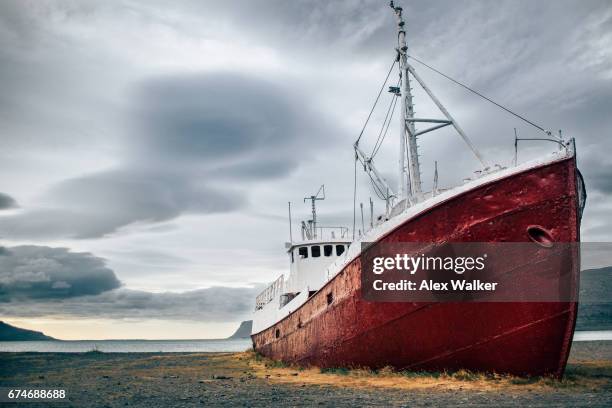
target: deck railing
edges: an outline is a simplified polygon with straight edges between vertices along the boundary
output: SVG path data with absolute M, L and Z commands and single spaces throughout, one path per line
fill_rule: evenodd
M 316 226 L 316 239 L 349 239 L 349 228 L 341 226 Z M 311 231 L 311 238 L 314 238 L 314 236 Z M 303 236 L 303 240 L 307 238 L 306 236 Z
M 279 297 L 283 290 L 284 275 L 282 275 L 277 279 L 259 294 L 256 298 L 256 305 L 255 310 L 259 310 L 263 308 L 267 304 Z

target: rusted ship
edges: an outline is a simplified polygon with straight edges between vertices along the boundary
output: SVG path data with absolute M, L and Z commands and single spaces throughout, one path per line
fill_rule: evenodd
M 385 202 L 385 212 L 377 217 L 372 216 L 369 230 L 356 233 L 346 228 L 321 226 L 317 221 L 315 202 L 324 197 L 324 189 L 308 198 L 312 203 L 312 219 L 301 224 L 302 237 L 287 244 L 290 267 L 288 277 L 281 276 L 257 297 L 251 338 L 255 350 L 268 357 L 291 363 L 324 367 L 391 367 L 413 370 L 448 370 L 465 369 L 524 375 L 562 375 L 567 361 L 576 321 L 580 264 L 577 246 L 571 246 L 565 263 L 546 265 L 547 261 L 528 263 L 515 275 L 516 285 L 533 285 L 538 274 L 545 269 L 550 283 L 563 277 L 569 283 L 570 297 L 556 301 L 450 302 L 370 302 L 363 298 L 361 256 L 363 243 L 524 242 L 546 249 L 557 243 L 578 243 L 580 239 L 580 219 L 586 196 L 583 180 L 577 168 L 575 141 L 544 130 L 541 139 L 552 143 L 554 151 L 535 160 L 518 164 L 515 158 L 508 166 L 489 165 L 448 111 L 426 85 L 410 63 L 402 9 L 391 4 L 397 20 L 398 35 L 395 62 L 399 70 L 399 86 L 390 86 L 389 91 L 400 107 L 399 168 L 399 186 L 395 192 L 374 167 L 373 157 L 365 154 L 358 138 L 354 145 L 356 161 L 360 162 L 371 179 L 375 190 Z M 417 136 L 447 126 L 454 127 L 481 165 L 475 176 L 459 186 L 442 190 L 437 187 L 437 171 L 431 191 L 422 191 Z M 442 119 L 417 118 L 414 111 L 411 90 L 411 81 L 421 86 L 441 112 Z M 419 131 L 416 124 L 431 126 Z M 508 267 L 517 260 L 508 259 Z

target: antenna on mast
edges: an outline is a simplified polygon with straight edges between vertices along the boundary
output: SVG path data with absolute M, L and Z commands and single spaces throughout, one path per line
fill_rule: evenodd
M 304 197 L 304 203 L 307 200 L 311 200 L 312 212 L 312 219 L 310 223 L 309 221 L 310 227 L 310 234 L 314 240 L 317 238 L 317 234 L 316 225 L 317 221 L 316 212 L 316 200 L 325 200 L 325 189 L 323 184 L 321 186 L 315 195 L 311 195 L 310 197 Z M 322 196 L 319 195 L 322 193 Z

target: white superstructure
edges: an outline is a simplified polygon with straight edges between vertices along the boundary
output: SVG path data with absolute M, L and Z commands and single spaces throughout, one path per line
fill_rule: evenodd
M 330 273 L 335 273 L 336 268 L 331 268 L 332 265 L 338 265 L 339 261 L 343 261 L 352 239 L 349 238 L 349 231 L 347 227 L 322 226 L 317 223 L 316 201 L 325 199 L 324 186 L 321 186 L 317 194 L 303 199 L 311 201 L 312 207 L 312 219 L 301 223 L 301 240 L 293 241 L 286 243 L 287 254 L 290 267 L 288 276 L 282 275 L 257 296 L 253 325 L 253 333 L 265 329 L 295 310 L 295 305 L 301 305 L 330 279 Z

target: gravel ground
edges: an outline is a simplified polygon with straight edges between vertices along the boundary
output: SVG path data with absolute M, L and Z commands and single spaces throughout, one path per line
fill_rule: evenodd
M 301 406 L 323 406 L 344 407 L 367 406 L 404 406 L 409 407 L 444 406 L 535 406 L 540 407 L 563 406 L 595 406 L 612 407 L 612 342 L 582 342 L 574 344 L 567 375 L 569 382 L 551 386 L 539 384 L 513 385 L 506 388 L 502 385 L 488 386 L 454 380 L 451 385 L 441 382 L 435 386 L 412 389 L 400 389 L 392 387 L 368 387 L 366 378 L 358 378 L 365 386 L 343 385 L 339 375 L 317 375 L 330 380 L 317 383 L 300 380 L 308 372 L 298 372 L 287 374 L 295 377 L 289 382 L 283 382 L 280 374 L 273 367 L 268 371 L 250 356 L 237 357 L 237 353 L 80 353 L 0 353 L 0 386 L 63 388 L 67 390 L 70 402 L 46 404 L 36 403 L 19 404 L 28 407 L 46 406 L 147 407 L 241 406 L 258 407 L 280 405 L 284 407 Z M 4 406 L 15 407 L 19 405 L 12 403 Z

